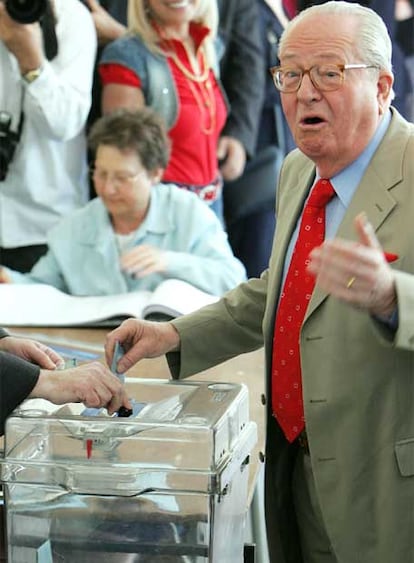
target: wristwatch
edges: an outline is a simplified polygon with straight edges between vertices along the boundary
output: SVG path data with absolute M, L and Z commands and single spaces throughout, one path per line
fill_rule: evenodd
M 42 66 L 39 67 L 35 69 L 31 70 L 30 70 L 22 75 L 22 78 L 29 84 L 33 82 L 41 75 L 42 71 Z

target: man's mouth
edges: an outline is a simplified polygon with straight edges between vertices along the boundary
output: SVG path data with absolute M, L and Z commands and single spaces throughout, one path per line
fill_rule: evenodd
M 301 124 L 306 125 L 314 125 L 319 124 L 324 122 L 324 121 L 321 117 L 315 116 L 311 116 L 313 117 L 305 117 L 305 118 L 301 120 Z

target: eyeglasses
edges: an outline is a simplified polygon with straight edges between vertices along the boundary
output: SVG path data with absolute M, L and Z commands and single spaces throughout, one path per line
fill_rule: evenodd
M 89 170 L 94 181 L 98 183 L 105 184 L 109 181 L 117 188 L 125 188 L 131 186 L 146 170 L 142 170 L 135 174 L 128 172 L 117 171 L 112 173 L 102 169 L 93 167 Z
M 327 64 L 323 65 L 315 65 L 308 69 L 304 69 L 292 67 L 285 67 L 277 66 L 269 68 L 275 85 L 278 90 L 284 93 L 292 93 L 298 91 L 302 83 L 303 78 L 305 74 L 309 74 L 310 79 L 314 87 L 321 91 L 333 91 L 339 89 L 342 85 L 344 81 L 344 74 L 346 70 L 355 69 L 379 68 L 377 66 L 364 64 Z

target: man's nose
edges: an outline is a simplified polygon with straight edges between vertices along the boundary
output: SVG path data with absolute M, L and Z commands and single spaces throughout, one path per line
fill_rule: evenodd
M 302 80 L 297 93 L 298 98 L 304 98 L 308 99 L 310 95 L 313 99 L 316 97 L 320 97 L 320 91 L 313 82 L 310 74 L 310 70 L 304 70 L 303 73 Z

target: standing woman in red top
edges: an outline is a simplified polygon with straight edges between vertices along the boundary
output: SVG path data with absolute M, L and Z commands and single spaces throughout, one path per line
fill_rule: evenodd
M 106 46 L 100 59 L 99 70 L 103 86 L 102 109 L 105 114 L 119 107 L 138 108 L 145 105 L 153 107 L 165 120 L 171 142 L 171 157 L 162 181 L 176 184 L 195 193 L 208 204 L 222 220 L 221 180 L 217 158 L 217 147 L 219 136 L 227 117 L 226 100 L 217 77 L 218 61 L 216 35 L 218 16 L 216 3 L 209 0 L 131 0 L 128 10 L 128 33 Z

